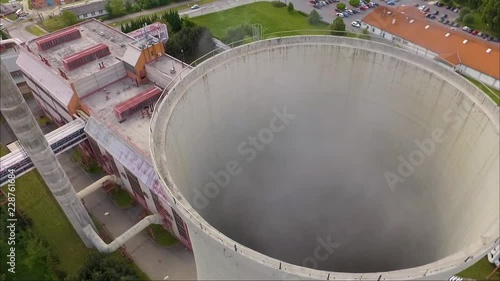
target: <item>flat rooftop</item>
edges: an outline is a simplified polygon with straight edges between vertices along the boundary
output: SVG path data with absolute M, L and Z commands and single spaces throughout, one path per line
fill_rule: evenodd
M 150 68 L 151 68 L 159 72 L 164 77 L 163 81 L 155 81 L 163 87 L 165 87 L 169 84 L 175 79 L 176 80 L 172 85 L 177 82 L 189 72 L 194 68 L 187 64 L 180 61 L 175 58 L 168 55 L 166 55 L 159 58 L 158 59 L 147 64 L 147 71 L 151 72 Z M 175 73 L 171 73 L 171 68 L 175 68 Z M 182 72 L 180 76 L 179 74 Z
M 137 86 L 133 80 L 127 77 L 123 79 L 119 80 L 103 89 L 96 92 L 82 99 L 82 102 L 90 108 L 91 115 L 102 121 L 112 131 L 119 134 L 123 139 L 128 141 L 132 145 L 136 147 L 147 159 L 150 159 L 149 146 L 149 130 L 150 116 L 142 116 L 142 111 L 139 109 L 129 114 L 126 119 L 120 123 L 114 112 L 114 107 L 120 103 L 129 99 L 155 86 L 154 83 L 151 82 Z
M 63 71 L 71 82 L 77 81 L 90 75 L 99 70 L 97 63 L 90 62 L 70 71 L 65 68 L 63 64 L 62 59 L 68 56 L 82 51 L 100 43 L 106 44 L 109 48 L 111 54 L 96 60 L 103 63 L 107 67 L 120 62 L 117 58 L 121 58 L 125 53 L 128 44 L 134 41 L 134 39 L 119 31 L 95 19 L 91 19 L 61 30 L 29 41 L 24 44 L 29 47 L 32 54 L 40 60 L 40 55 L 46 59 L 58 74 L 58 67 Z M 45 50 L 39 50 L 35 41 L 72 28 L 77 28 L 80 32 L 81 38 L 69 41 Z

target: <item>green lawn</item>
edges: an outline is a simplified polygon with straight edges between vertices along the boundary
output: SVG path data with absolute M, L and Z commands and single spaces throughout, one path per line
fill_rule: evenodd
M 493 264 L 488 261 L 487 257 L 485 257 L 479 261 L 475 264 L 469 268 L 458 274 L 457 275 L 457 276 L 478 280 L 486 280 L 486 277 L 496 268 Z M 500 280 L 500 272 L 497 272 L 488 279 L 490 280 Z
M 465 78 L 474 84 L 480 89 L 493 99 L 493 101 L 500 105 L 500 91 L 495 89 L 496 88 L 489 87 L 484 85 L 480 82 L 472 78 L 468 77 L 464 75 Z
M 114 201 L 119 207 L 124 209 L 132 207 L 135 200 L 130 196 L 128 192 L 119 187 L 115 187 L 110 193 L 111 196 Z
M 47 34 L 47 33 L 35 24 L 31 25 L 30 25 L 25 28 L 28 32 L 36 36 L 41 36 Z
M 155 242 L 159 245 L 162 246 L 171 246 L 177 244 L 177 239 L 168 232 L 163 226 L 154 224 L 149 227 L 152 230 Z
M 7 3 L 10 1 L 8 0 L 0 0 L 1 3 Z
M 149 17 L 153 15 L 154 14 L 160 15 L 167 11 L 172 10 L 179 11 L 183 10 L 188 9 L 195 4 L 202 5 L 208 4 L 218 0 L 199 0 L 201 1 L 196 1 L 192 3 L 188 4 L 181 5 L 174 7 L 161 10 L 154 12 L 149 13 L 129 19 L 123 20 L 118 19 L 120 18 L 114 19 L 114 22 L 108 24 L 111 26 L 114 27 L 120 27 L 122 23 L 123 24 L 127 24 L 134 19 L 136 19 L 144 17 Z
M 58 269 L 67 273 L 68 278 L 74 278 L 80 269 L 88 255 L 95 250 L 86 247 L 65 216 L 37 171 L 32 171 L 16 179 L 16 208 L 32 221 L 32 230 L 38 233 L 41 238 L 46 241 L 52 254 L 56 256 L 59 261 Z M 137 273 L 141 280 L 150 280 L 134 263 L 129 264 Z M 3 156 L 9 152 L 7 148 L 0 144 L 0 155 Z M 22 280 L 32 280 L 35 276 L 27 271 L 27 278 Z M 123 258 L 117 250 L 112 255 L 117 258 Z M 95 221 L 96 227 L 101 225 Z
M 500 34 L 500 33 L 490 29 L 489 26 L 484 23 L 481 17 L 480 13 L 479 13 L 476 11 L 475 11 L 471 13 L 473 15 L 474 21 L 472 24 L 468 25 L 462 22 L 463 21 L 458 21 L 461 25 L 468 26 L 473 29 L 476 30 L 478 30 L 494 36 L 499 38 Z
M 32 220 L 33 224 L 33 230 L 38 233 L 43 240 L 47 241 L 50 250 L 58 257 L 60 262 L 59 269 L 65 271 L 70 276 L 74 275 L 78 272 L 86 257 L 92 252 L 83 243 L 67 219 L 43 181 L 37 171 L 32 171 L 17 179 L 16 180 L 16 207 Z M 4 147 L 0 145 L 2 156 L 9 151 Z
M 323 24 L 315 26 L 309 24 L 306 17 L 295 11 L 291 14 L 287 11 L 286 7 L 278 8 L 273 7 L 270 2 L 258 2 L 219 12 L 192 18 L 192 21 L 198 24 L 209 28 L 216 38 L 222 38 L 225 34 L 228 28 L 242 24 L 261 24 L 263 27 L 263 33 L 266 34 L 278 32 L 285 32 L 281 35 L 287 36 L 305 34 L 325 34 L 324 32 L 286 32 L 286 31 L 313 29 L 328 30 L 328 26 Z

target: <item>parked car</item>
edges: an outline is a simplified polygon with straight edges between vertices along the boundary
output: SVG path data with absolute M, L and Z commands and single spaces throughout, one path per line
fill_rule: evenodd
M 200 5 L 196 4 L 190 7 L 192 8 L 190 9 L 194 9 L 192 10 L 197 9 L 200 7 L 198 6 Z
M 343 12 L 344 16 L 345 17 L 349 17 L 349 13 L 347 12 Z
M 422 10 L 425 14 L 426 13 L 430 11 L 430 8 L 428 7 Z
M 456 7 L 453 11 L 453 12 L 458 13 L 459 13 L 460 10 L 457 8 Z
M 337 13 L 336 16 L 339 17 L 343 18 L 344 17 L 343 13 Z
M 321 8 L 321 5 L 318 3 L 317 3 L 313 5 L 314 8 L 319 9 Z
M 418 8 L 420 5 L 418 4 L 413 5 Z
M 474 30 L 470 33 L 473 35 L 477 35 L 479 32 L 480 31 Z
M 453 22 L 453 27 L 455 27 L 455 28 L 459 26 L 459 24 L 455 22 L 454 24 Z
M 433 19 L 435 19 L 437 17 L 433 15 L 429 15 L 431 16 L 428 18 Z
M 445 6 L 444 5 L 444 4 L 440 2 L 436 2 L 436 6 L 441 7 Z
M 443 18 L 447 18 L 448 16 L 449 15 L 445 14 L 441 17 Z
M 452 6 L 448 5 L 447 4 L 446 9 L 448 9 L 449 10 L 453 8 Z
M 351 24 L 353 27 L 360 28 L 361 26 L 360 22 L 358 21 L 353 21 Z
M 424 5 L 420 6 L 417 8 L 421 11 L 422 11 L 427 7 Z
M 476 35 L 481 37 L 483 34 L 482 32 L 478 32 Z
M 351 15 L 352 15 L 355 13 L 351 10 L 346 10 L 346 12 L 347 12 Z
M 361 12 L 362 11 L 364 11 L 368 9 L 369 8 L 363 5 L 360 7 Z
M 433 15 L 438 15 L 439 14 L 439 10 L 438 12 L 437 10 L 433 12 Z
M 351 11 L 355 14 L 358 14 L 359 13 L 359 9 L 354 9 Z

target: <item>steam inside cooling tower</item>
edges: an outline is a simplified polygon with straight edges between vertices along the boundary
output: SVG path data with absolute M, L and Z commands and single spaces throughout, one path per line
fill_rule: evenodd
M 415 267 L 436 261 L 458 251 L 479 237 L 497 217 L 498 203 L 498 134 L 490 121 L 479 112 L 471 113 L 472 102 L 456 88 L 438 75 L 416 65 L 384 53 L 332 45 L 304 44 L 271 48 L 228 58 L 195 79 L 177 103 L 167 124 L 165 156 L 171 178 L 192 207 L 211 225 L 228 237 L 262 254 L 293 264 L 329 271 L 358 273 L 388 271 Z

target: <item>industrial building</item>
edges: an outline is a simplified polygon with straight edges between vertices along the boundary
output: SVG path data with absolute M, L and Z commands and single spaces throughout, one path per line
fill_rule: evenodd
M 477 36 L 470 35 L 445 25 L 428 20 L 416 7 L 403 7 L 395 8 L 384 6 L 379 6 L 362 19 L 361 28 L 367 28 L 369 32 L 428 58 L 436 60 L 460 73 L 475 79 L 489 86 L 500 89 L 500 70 L 498 66 L 500 59 L 500 46 L 496 43 L 487 41 Z
M 74 5 L 67 7 L 63 8 L 62 11 L 68 11 L 73 13 L 77 15 L 77 17 L 81 20 L 93 18 L 98 17 L 105 16 L 109 13 L 105 10 L 106 1 L 95 1 L 97 2 L 93 2 L 86 4 L 78 5 Z
M 420 56 L 386 44 L 344 37 L 322 36 L 299 36 L 265 40 L 227 50 L 192 69 L 181 61 L 166 55 L 164 44 L 168 37 L 166 26 L 158 22 L 127 35 L 94 19 L 81 23 L 19 45 L 17 63 L 40 107 L 60 128 L 45 137 L 55 155 L 77 144 L 86 155 L 97 160 L 112 181 L 119 183 L 151 214 L 108 245 L 102 242 L 88 222 L 81 223 L 86 241 L 102 252 L 113 251 L 148 225 L 159 222 L 195 254 L 198 279 L 267 280 L 414 280 L 446 279 L 484 257 L 498 241 L 499 167 L 499 107 L 487 96 L 456 73 Z M 407 175 L 397 189 L 387 183 L 384 173 L 398 169 L 400 155 L 413 155 L 417 148 L 414 141 L 440 127 L 448 139 L 437 144 L 412 175 Z M 0 186 L 7 170 L 15 169 L 18 176 L 35 166 L 21 149 L 2 158 Z M 84 196 L 100 188 L 104 181 L 99 181 L 69 198 L 63 198 L 57 202 Z M 9 120 L 13 121 L 17 114 L 9 114 Z M 80 209 L 72 214 L 86 213 Z
M 27 1 L 32 1 L 33 5 L 33 8 L 37 9 L 49 6 L 62 5 L 75 2 L 73 1 L 75 0 L 29 0 Z
M 189 236 L 184 222 L 172 208 L 153 168 L 149 151 L 149 124 L 153 105 L 168 84 L 172 82 L 178 71 L 189 66 L 165 54 L 164 44 L 168 38 L 168 33 L 165 25 L 157 23 L 127 35 L 97 20 L 91 19 L 81 23 L 21 44 L 16 49 L 18 53 L 17 64 L 40 107 L 60 128 L 46 137 L 55 153 L 59 154 L 77 144 L 86 155 L 95 159 L 108 174 L 116 176 L 128 192 L 150 213 L 160 213 L 163 218 L 163 225 L 190 249 Z M 18 176 L 34 168 L 29 159 L 22 151 L 17 151 L 2 158 L 2 184 L 5 180 L 5 174 L 9 168 L 16 168 Z
M 20 49 L 18 45 L 21 42 L 14 43 L 16 42 L 13 42 L 0 45 L 0 55 L 7 69 L 13 78 L 16 84 L 20 90 L 22 94 L 27 94 L 31 92 L 19 67 L 16 62 Z

